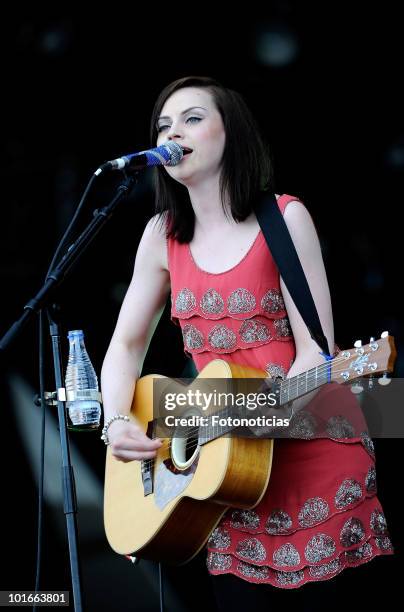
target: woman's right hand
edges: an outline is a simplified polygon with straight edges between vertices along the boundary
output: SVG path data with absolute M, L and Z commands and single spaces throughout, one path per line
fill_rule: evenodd
M 150 439 L 137 424 L 121 420 L 115 420 L 110 425 L 107 433 L 110 444 L 112 454 L 118 461 L 128 462 L 134 460 L 141 460 L 154 458 L 162 444 L 161 439 Z

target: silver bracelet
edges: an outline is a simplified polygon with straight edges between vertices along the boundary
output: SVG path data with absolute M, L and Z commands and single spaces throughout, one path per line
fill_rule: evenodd
M 106 446 L 110 444 L 108 436 L 108 429 L 110 425 L 111 425 L 113 421 L 118 420 L 130 421 L 129 416 L 120 414 L 115 414 L 115 415 L 109 418 L 104 425 L 102 432 L 101 438 L 104 442 Z

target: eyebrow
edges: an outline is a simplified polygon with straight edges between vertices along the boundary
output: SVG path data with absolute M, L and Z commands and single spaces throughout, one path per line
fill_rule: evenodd
M 193 106 L 195 107 L 191 107 L 185 110 L 180 113 L 182 115 L 184 115 L 191 110 L 197 109 L 198 108 L 204 110 L 208 110 L 203 107 Z M 161 116 L 156 120 L 158 121 L 164 119 L 170 119 L 170 117 L 168 116 Z

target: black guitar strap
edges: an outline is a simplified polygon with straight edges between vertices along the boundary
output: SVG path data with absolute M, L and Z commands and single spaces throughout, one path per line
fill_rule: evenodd
M 265 192 L 258 200 L 254 209 L 260 226 L 262 230 L 271 253 L 283 280 L 289 291 L 291 296 L 307 327 L 311 336 L 326 355 L 330 355 L 327 339 L 324 334 L 311 292 L 294 244 L 279 207 L 274 192 Z

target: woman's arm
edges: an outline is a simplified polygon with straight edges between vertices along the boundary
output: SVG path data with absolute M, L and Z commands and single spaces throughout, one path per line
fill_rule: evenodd
M 334 350 L 334 329 L 330 293 L 319 240 L 311 217 L 305 206 L 301 202 L 293 201 L 288 204 L 284 214 L 284 218 L 292 238 L 306 277 L 311 291 L 324 333 L 328 341 L 330 351 Z M 288 379 L 315 366 L 325 363 L 324 357 L 320 355 L 321 350 L 317 344 L 311 337 L 306 325 L 296 307 L 285 284 L 281 278 L 281 289 L 284 299 L 296 346 L 296 358 L 288 373 Z
M 140 374 L 149 343 L 163 311 L 170 289 L 170 280 L 167 268 L 166 243 L 164 228 L 158 229 L 155 216 L 147 224 L 140 242 L 135 261 L 133 276 L 121 308 L 117 323 L 104 360 L 101 373 L 101 383 L 105 420 L 117 413 L 129 414 L 132 402 L 136 381 Z M 108 437 L 110 441 L 113 455 L 123 461 L 154 457 L 156 448 L 160 447 L 160 442 L 150 440 L 136 425 L 120 420 L 112 421 L 108 431 Z

